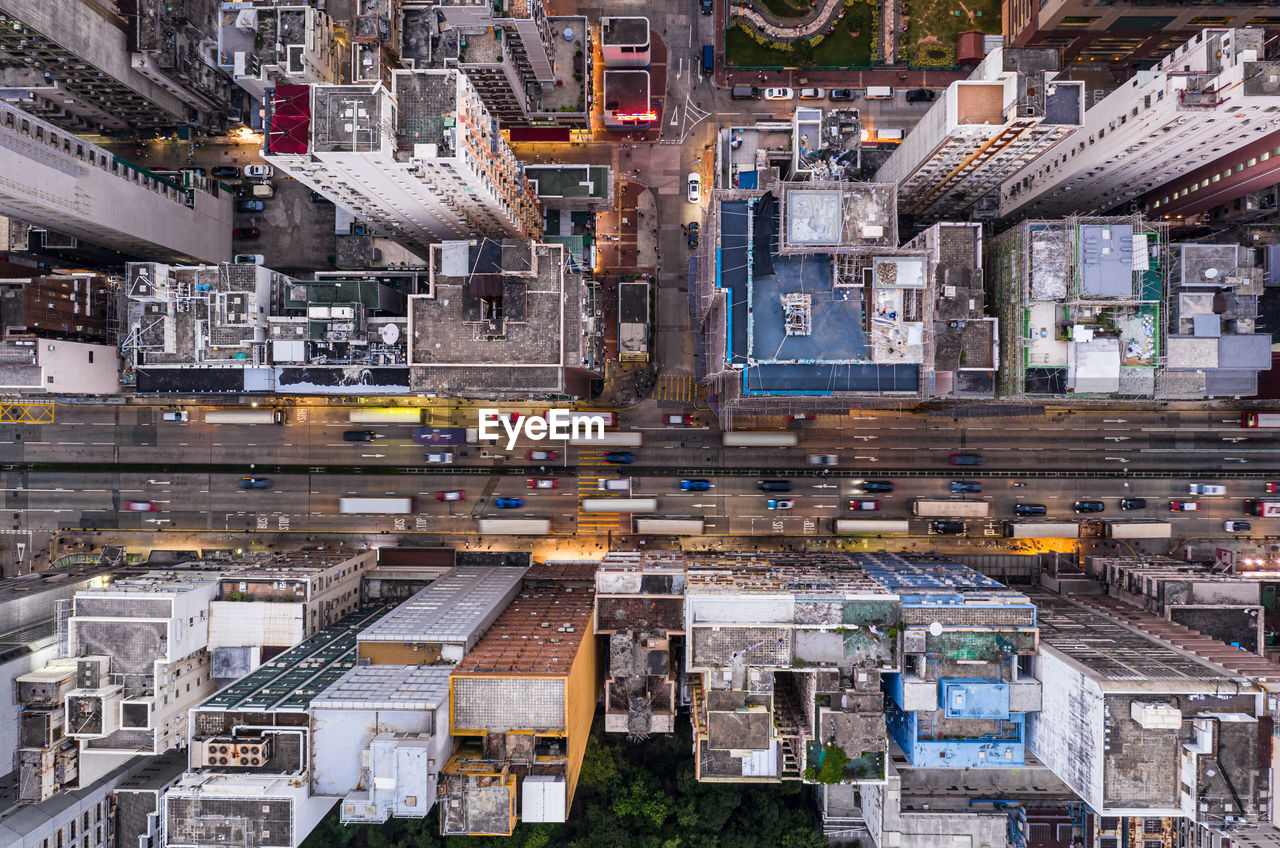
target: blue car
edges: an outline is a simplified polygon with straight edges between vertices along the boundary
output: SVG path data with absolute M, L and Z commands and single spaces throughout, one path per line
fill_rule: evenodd
M 630 464 L 635 461 L 635 457 L 633 453 L 627 452 L 606 452 L 603 458 L 606 463 L 619 464 Z
M 251 477 L 241 477 L 239 484 L 240 489 L 265 489 L 269 488 L 271 484 L 269 480 L 263 478 Z
M 702 491 L 708 491 L 711 487 L 710 481 L 705 480 L 682 480 L 680 483 L 680 489 L 687 492 Z
M 954 493 L 981 493 L 983 488 L 982 483 L 974 481 L 952 481 L 950 485 L 950 491 Z
M 521 498 L 499 497 L 494 500 L 495 507 L 499 509 L 514 509 L 522 507 L 525 501 Z

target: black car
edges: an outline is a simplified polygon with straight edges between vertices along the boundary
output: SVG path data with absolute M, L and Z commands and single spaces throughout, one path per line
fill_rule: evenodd
M 352 430 L 343 432 L 343 440 L 351 442 L 361 442 L 372 441 L 375 437 L 375 432 L 364 430 Z
M 689 224 L 687 228 L 688 238 L 688 245 L 691 250 L 697 248 L 699 243 L 700 227 L 699 222 L 694 222 Z
M 771 480 L 760 480 L 757 485 L 761 491 L 767 491 L 786 492 L 791 491 L 792 487 L 789 480 L 773 479 Z
M 950 491 L 954 493 L 978 493 L 982 492 L 983 487 L 981 482 L 973 481 L 952 481 L 950 484 Z
M 905 98 L 907 102 L 930 102 L 935 101 L 936 93 L 929 89 L 919 88 L 917 89 L 910 89 L 906 91 Z
M 702 15 L 711 15 L 714 11 L 714 0 L 701 0 L 700 6 Z
M 1025 517 L 1046 516 L 1047 512 L 1046 506 L 1041 504 L 1017 504 L 1014 510 L 1016 516 Z
M 891 493 L 894 489 L 894 485 L 892 481 L 884 480 L 866 480 L 859 484 L 861 491 L 865 493 Z
M 1147 509 L 1147 499 L 1139 498 L 1126 498 L 1119 501 L 1120 509 L 1126 511 Z
M 1101 513 L 1105 511 L 1105 505 L 1102 501 L 1090 500 L 1079 500 L 1074 503 L 1073 508 L 1076 513 Z
M 931 532 L 941 535 L 959 535 L 965 533 L 965 525 L 963 522 L 951 520 L 937 520 L 930 523 L 930 528 Z
M 840 89 L 832 89 L 828 95 L 829 100 L 836 101 L 846 101 L 855 99 L 852 89 L 844 88 Z
M 606 463 L 617 464 L 630 464 L 635 461 L 635 457 L 633 453 L 629 452 L 615 452 L 611 451 L 604 454 L 603 458 Z
M 213 177 L 221 179 L 225 178 L 236 179 L 240 177 L 241 171 L 239 167 L 233 166 L 217 166 L 212 168 L 210 172 Z

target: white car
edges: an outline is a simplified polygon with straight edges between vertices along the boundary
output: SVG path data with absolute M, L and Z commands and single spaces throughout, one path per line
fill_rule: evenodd
M 771 88 L 763 89 L 763 98 L 766 100 L 790 100 L 794 98 L 794 90 L 790 88 Z
M 700 176 L 696 173 L 690 173 L 688 176 L 688 202 L 696 204 L 700 202 L 701 188 L 701 183 Z
M 234 264 L 248 264 L 265 265 L 265 256 L 262 254 L 237 254 L 234 258 Z
M 1235 520 L 1229 520 L 1224 522 L 1223 527 L 1226 532 L 1231 533 L 1247 533 L 1251 531 L 1251 523 L 1247 521 Z
M 170 411 L 162 413 L 162 420 L 170 422 L 188 422 L 188 413 L 185 411 Z
M 271 177 L 274 173 L 274 167 L 267 165 L 254 164 L 256 165 L 249 165 L 244 167 L 243 172 L 244 177 L 249 178 L 262 178 Z
M 801 88 L 799 94 L 799 98 L 803 100 L 806 99 L 823 99 L 826 95 L 825 89 L 820 88 Z
M 807 457 L 809 465 L 824 466 L 834 466 L 838 464 L 838 456 L 834 455 L 811 455 Z
M 1219 496 L 1227 494 L 1225 486 L 1208 484 L 1188 484 L 1188 494 L 1209 495 L 1215 495 Z
M 446 452 L 425 454 L 425 462 L 429 464 L 449 464 L 453 463 L 454 457 L 452 453 Z

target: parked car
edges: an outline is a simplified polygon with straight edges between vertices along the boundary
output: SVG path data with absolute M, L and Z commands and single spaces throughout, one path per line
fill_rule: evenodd
M 1251 524 L 1249 521 L 1237 520 L 1229 520 L 1224 522 L 1223 527 L 1224 531 L 1231 533 L 1247 533 L 1251 531 Z
M 268 182 L 256 182 L 251 185 L 250 190 L 252 197 L 262 199 L 271 199 L 274 195 L 274 188 L 272 184 Z
M 1226 487 L 1221 485 L 1201 484 L 1188 484 L 1188 494 L 1209 495 L 1226 495 Z
M 439 502 L 448 502 L 465 500 L 466 494 L 464 490 L 452 490 L 450 491 L 441 491 L 436 493 L 435 499 Z
M 792 487 L 789 480 L 781 479 L 771 479 L 769 480 L 758 480 L 757 487 L 762 491 L 790 492 Z
M 1140 498 L 1126 498 L 1120 500 L 1119 505 L 1122 511 L 1142 510 L 1147 508 L 1147 503 L 1146 499 Z
M 242 477 L 239 482 L 239 489 L 265 489 L 270 488 L 271 484 L 268 479 L 256 477 Z
M 767 502 L 768 509 L 773 510 L 791 510 L 794 506 L 794 500 L 788 499 L 769 499 Z
M 693 222 L 687 226 L 687 242 L 690 250 L 696 249 L 699 245 L 700 227 L 699 222 Z
M 429 464 L 451 464 L 454 460 L 454 455 L 450 452 L 438 452 L 425 454 L 424 461 Z
M 790 100 L 794 98 L 795 94 L 793 89 L 785 87 L 772 87 L 763 89 L 763 96 L 765 100 Z
M 220 179 L 238 179 L 241 174 L 240 168 L 235 166 L 217 166 L 212 168 L 210 172 L 213 177 Z
M 1200 507 L 1200 503 L 1196 501 L 1178 500 L 1170 501 L 1170 511 L 1199 511 Z
M 910 89 L 906 91 L 905 98 L 906 102 L 930 102 L 934 101 L 936 97 L 936 93 L 930 89 L 920 88 L 915 89 Z
M 351 442 L 362 442 L 371 441 L 376 437 L 374 432 L 366 430 L 351 430 L 343 432 L 343 440 Z
M 976 454 L 959 453 L 949 455 L 949 464 L 956 466 L 979 466 L 983 463 L 981 456 Z
M 233 239 L 242 240 L 254 240 L 260 237 L 260 230 L 256 227 L 241 227 L 234 228 L 232 233 Z
M 521 498 L 515 497 L 499 497 L 494 500 L 494 506 L 499 509 L 514 509 L 523 507 L 525 501 Z
M 709 481 L 700 479 L 694 479 L 690 480 L 680 480 L 680 489 L 687 492 L 706 491 L 711 489 L 712 485 Z
M 235 210 L 241 212 L 260 212 L 264 210 L 265 206 L 262 200 L 241 199 L 235 202 Z
M 234 258 L 235 264 L 248 264 L 265 265 L 265 256 L 262 254 L 236 254 Z
M 149 512 L 157 510 L 156 503 L 149 501 L 126 501 L 124 505 L 126 511 Z
M 558 481 L 554 478 L 530 478 L 525 482 L 528 489 L 554 489 L 558 488 Z
M 953 493 L 978 493 L 982 492 L 983 486 L 981 482 L 973 481 L 951 481 L 949 490 Z
M 1077 500 L 1073 505 L 1073 509 L 1077 514 L 1088 513 L 1101 513 L 1105 511 L 1105 505 L 1102 501 L 1092 500 Z
M 1014 511 L 1016 516 L 1023 517 L 1028 517 L 1045 516 L 1047 513 L 1047 507 L 1042 504 L 1016 504 Z
M 529 460 L 540 461 L 553 461 L 558 459 L 559 455 L 558 451 L 552 450 L 529 450 L 526 455 Z
M 713 0 L 701 0 L 700 5 L 701 13 L 704 15 L 711 15 L 714 11 L 714 4 Z
M 864 493 L 890 493 L 894 491 L 894 485 L 892 481 L 884 480 L 856 480 L 852 482 L 854 486 Z
M 838 456 L 827 454 L 814 454 L 807 457 L 808 464 L 818 466 L 834 466 L 838 464 L 839 460 Z
M 825 89 L 820 88 L 801 88 L 799 92 L 799 98 L 803 100 L 806 99 L 823 99 L 826 95 Z
M 188 411 L 167 411 L 162 414 L 162 420 L 170 422 L 187 422 L 189 417 Z
M 852 89 L 844 88 L 839 89 L 833 89 L 830 91 L 828 96 L 831 101 L 846 101 L 855 99 Z
M 696 173 L 689 173 L 687 178 L 688 186 L 688 202 L 696 204 L 700 202 L 701 181 L 700 176 Z
M 951 520 L 936 520 L 930 523 L 930 531 L 935 534 L 942 535 L 962 535 L 965 531 L 965 525 L 963 522 Z
M 671 426 L 695 426 L 696 420 L 692 414 L 669 414 L 664 416 L 664 424 Z
M 852 511 L 874 511 L 880 509 L 880 501 L 876 500 L 855 500 L 848 501 L 848 508 Z
M 245 178 L 267 178 L 273 176 L 275 170 L 272 166 L 260 164 L 252 164 L 244 167 L 243 171 Z
M 632 464 L 635 460 L 634 453 L 628 452 L 611 451 L 605 453 L 603 458 L 606 463 L 617 464 Z
M 790 414 L 786 417 L 789 422 L 794 421 L 809 421 L 816 420 L 816 414 L 810 413 L 797 413 L 795 414 Z

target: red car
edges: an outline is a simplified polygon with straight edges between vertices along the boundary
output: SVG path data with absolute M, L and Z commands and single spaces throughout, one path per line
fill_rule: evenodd
M 233 239 L 242 240 L 254 240 L 259 238 L 260 232 L 257 227 L 240 227 L 233 229 Z
M 853 511 L 872 511 L 879 510 L 881 506 L 880 501 L 876 500 L 850 500 L 848 503 L 848 508 Z
M 125 511 L 134 511 L 149 512 L 158 510 L 155 503 L 148 501 L 127 501 L 125 504 Z
M 664 415 L 664 421 L 666 425 L 673 426 L 695 426 L 695 420 L 693 415 L 681 414 Z
M 1170 511 L 1198 511 L 1200 508 L 1200 503 L 1196 501 L 1191 501 L 1175 500 L 1170 502 Z
M 526 482 L 527 488 L 532 489 L 554 489 L 558 488 L 558 481 L 554 478 L 529 478 Z
M 450 491 L 442 491 L 436 493 L 436 500 L 441 502 L 450 501 L 458 501 L 465 500 L 466 494 L 464 490 L 454 490 Z
M 529 450 L 526 455 L 528 460 L 543 461 L 553 461 L 558 459 L 559 455 L 558 451 L 552 450 Z
M 1268 493 L 1280 493 L 1280 483 L 1274 482 L 1269 482 L 1265 484 L 1265 491 Z

